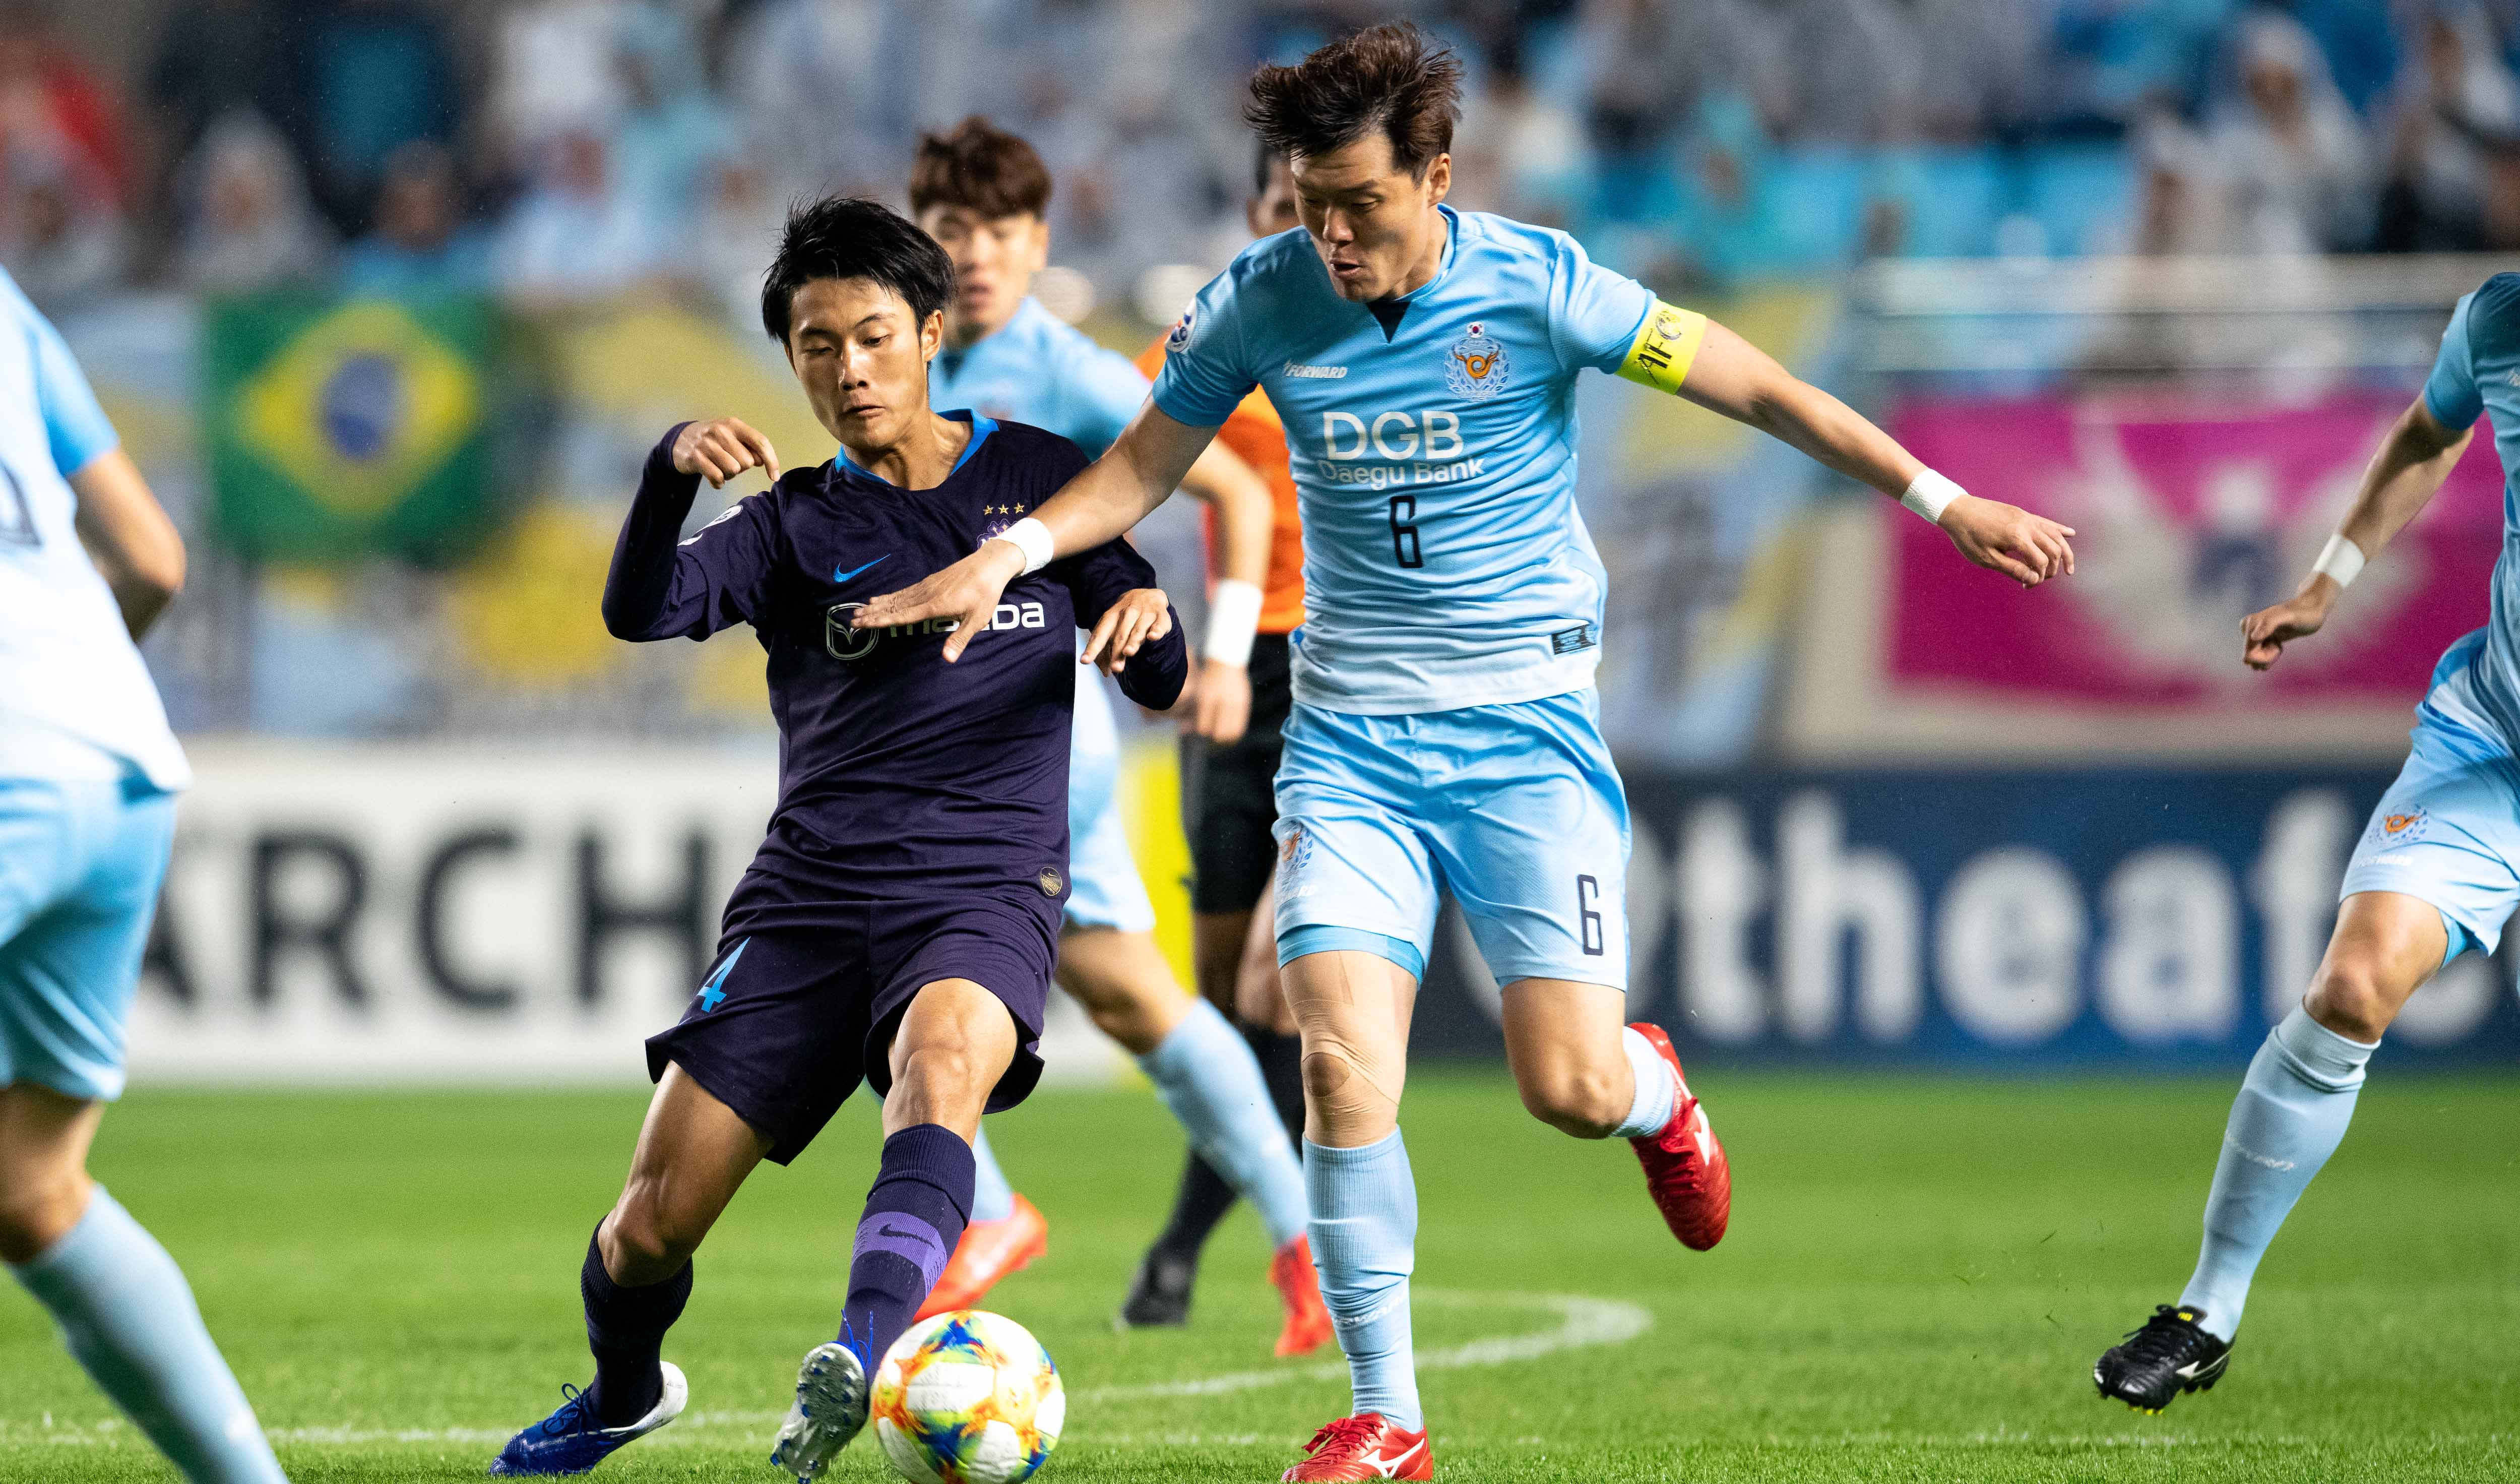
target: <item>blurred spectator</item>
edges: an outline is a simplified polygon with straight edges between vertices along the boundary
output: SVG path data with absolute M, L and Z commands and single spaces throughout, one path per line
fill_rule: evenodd
M 761 292 L 767 268 L 776 250 L 785 216 L 778 198 L 771 195 L 765 171 L 744 161 L 731 159 L 717 169 L 699 241 L 698 270 L 702 286 L 740 331 L 748 334 L 758 322 Z
M 2509 136 L 2520 131 L 2520 88 L 2500 59 L 2484 15 L 2472 4 L 2442 0 L 2417 17 L 2406 65 L 2389 101 L 2390 177 L 2382 199 L 2377 246 L 2384 250 L 2474 250 L 2485 246 L 2485 201 L 2491 161 L 2480 136 Z
M 565 132 L 543 148 L 532 184 L 513 208 L 493 247 L 495 276 L 508 291 L 528 297 L 557 299 L 599 296 L 618 292 L 658 272 L 665 264 L 667 225 L 632 209 L 615 183 L 609 150 L 603 137 L 583 129 Z
M 731 44 L 729 70 L 754 158 L 767 162 L 778 194 L 787 196 L 839 189 L 888 194 L 903 162 L 888 143 L 880 114 L 882 47 L 887 8 L 877 0 L 763 0 L 739 25 Z M 1035 145 L 1057 162 L 1043 141 L 1027 136 Z
M 22 149 L 34 148 L 67 173 L 72 190 L 83 198 L 118 207 L 130 198 L 130 150 L 123 123 L 110 88 L 62 39 L 53 6 L 33 0 L 0 0 L 0 144 L 13 154 Z
M 1921 57 L 1931 60 L 1928 80 L 1917 101 L 1917 123 L 1925 137 L 1949 144 L 2020 135 L 2039 119 L 2045 109 L 2042 91 L 2048 8 L 2021 0 L 1913 0 Z
M 1688 255 L 1686 267 L 1694 278 L 1726 291 L 1769 266 L 1789 261 L 1794 251 L 1772 165 L 1777 149 L 1754 106 L 1742 93 L 1720 93 L 1707 96 L 1682 148 L 1682 170 L 1675 201 L 1678 235 Z
M 700 76 L 696 39 L 682 16 L 658 6 L 633 5 L 617 13 L 611 54 L 622 84 L 623 109 L 612 133 L 615 189 L 626 208 L 655 223 L 669 256 L 695 258 L 698 218 L 706 209 L 720 166 L 734 155 L 734 131 Z
M 2103 252 L 2155 256 L 2211 254 L 2230 250 L 2231 235 L 2227 213 L 2228 198 L 2210 148 L 2200 134 L 2169 108 L 2151 111 L 2129 135 L 2136 157 L 2138 180 L 2136 211 L 2120 230 L 2094 246 Z
M 2263 10 L 2244 17 L 2234 37 L 2230 91 L 2217 102 L 2210 140 L 2217 164 L 2225 179 L 2239 250 L 2273 253 L 2353 250 L 2367 246 L 2373 211 L 2368 156 L 2359 123 L 2335 87 L 2314 38 L 2297 21 Z
M 2048 69 L 2048 124 L 2065 132 L 2121 131 L 2148 108 L 2166 102 L 2186 108 L 2202 98 L 2217 37 L 2234 8 L 2233 0 L 2054 0 L 2053 53 Z
M 1913 138 L 1921 115 L 1926 67 L 1921 35 L 1911 7 L 1900 0 L 1784 0 L 1783 54 L 1790 60 L 1787 112 L 1793 139 L 1864 144 Z M 1967 79 L 1946 66 L 1936 67 L 1937 87 L 1947 90 L 1964 89 Z M 1967 111 L 1978 112 L 1974 98 Z
M 1582 126 L 1572 112 L 1535 87 L 1524 71 L 1519 46 L 1508 38 L 1492 52 L 1486 90 L 1466 105 L 1456 145 L 1457 178 L 1466 173 L 1472 202 L 1522 219 L 1562 228 L 1570 226 L 1582 208 L 1591 163 Z
M 376 207 L 377 230 L 351 247 L 344 255 L 341 276 L 344 288 L 359 292 L 475 291 L 490 287 L 489 247 L 480 232 L 462 223 L 461 192 L 451 155 L 433 143 L 414 142 L 399 149 L 388 164 Z
M 31 157 L 13 154 L 7 173 L 5 262 L 22 289 L 46 312 L 58 314 L 115 285 L 123 265 L 120 219 L 111 206 L 80 187 L 65 161 L 57 154 Z
M 2286 0 L 2285 6 L 2317 38 L 2341 93 L 2358 113 L 2369 113 L 2396 78 L 2401 53 L 2395 21 L 2408 6 L 2405 3 L 2385 3 L 2381 0 Z
M 179 270 L 185 286 L 201 292 L 236 292 L 313 278 L 324 268 L 327 245 L 324 227 L 312 208 L 298 164 L 276 130 L 252 114 L 235 113 L 212 123 L 186 168 L 183 189 L 187 206 L 179 247 Z
M 347 235 L 364 230 L 386 165 L 397 149 L 418 139 L 453 146 L 463 116 L 457 70 L 445 23 L 436 12 L 410 0 L 308 0 L 290 20 L 286 79 L 292 91 L 283 122 L 298 137 L 318 202 L 338 232 Z
M 187 158 L 213 121 L 233 112 L 251 112 L 278 124 L 284 96 L 275 66 L 283 50 L 281 20 L 269 0 L 192 0 L 169 13 L 146 84 L 160 131 L 159 148 L 170 162 Z
M 616 28 L 626 0 L 526 0 L 510 8 L 500 21 L 489 91 L 489 113 L 510 146 L 528 157 L 560 134 L 574 129 L 606 128 L 621 109 L 621 76 L 613 62 Z

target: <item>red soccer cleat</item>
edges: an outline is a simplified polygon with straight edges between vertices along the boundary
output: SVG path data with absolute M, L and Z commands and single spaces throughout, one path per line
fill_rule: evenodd
M 1331 1322 L 1320 1293 L 1318 1278 L 1310 1253 L 1308 1236 L 1298 1235 L 1275 1252 L 1270 1265 L 1270 1279 L 1282 1294 L 1285 1311 L 1284 1325 L 1275 1346 L 1275 1355 L 1283 1358 L 1305 1355 L 1318 1348 L 1332 1335 Z
M 1349 1481 L 1386 1478 L 1418 1481 L 1432 1480 L 1431 1450 L 1427 1432 L 1402 1429 L 1376 1413 L 1367 1413 L 1335 1420 L 1322 1428 L 1306 1446 L 1307 1458 L 1282 1474 L 1282 1484 L 1301 1484 L 1305 1481 Z
M 1640 1022 L 1629 1027 L 1645 1037 L 1671 1065 L 1677 1083 L 1674 1114 L 1659 1135 L 1630 1140 L 1646 1174 L 1649 1192 L 1673 1234 L 1688 1248 L 1707 1251 L 1719 1242 L 1728 1227 L 1731 1192 L 1729 1158 L 1714 1135 L 1699 1101 L 1690 1094 L 1679 1059 L 1665 1032 L 1654 1024 Z
M 995 1284 L 1048 1252 L 1047 1219 L 1024 1196 L 1015 1194 L 1012 1214 L 1003 1220 L 970 1222 L 966 1229 L 940 1278 L 915 1318 L 921 1320 L 975 1306 Z

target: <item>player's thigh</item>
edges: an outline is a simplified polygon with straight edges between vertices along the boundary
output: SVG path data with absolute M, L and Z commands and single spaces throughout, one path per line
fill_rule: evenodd
M 0 1088 L 0 1262 L 21 1264 L 31 1260 L 67 1233 L 82 1213 L 90 1188 L 85 1161 L 104 1108 L 100 1102 L 68 1096 L 38 1084 L 22 1082 Z
M 1599 984 L 1526 977 L 1505 985 L 1502 992 L 1502 1021 L 1509 1065 L 1526 1107 L 1545 1122 L 1576 1134 L 1598 1134 L 1622 1121 L 1634 1100 L 1633 1078 L 1622 1040 L 1625 1017 L 1625 993 Z
M 1410 749 L 1410 735 L 1420 718 L 1357 716 L 1298 705 L 1287 727 L 1283 754 L 1277 777 L 1276 879 L 1272 906 L 1280 963 L 1325 951 L 1361 951 L 1385 957 L 1414 981 L 1422 976 L 1444 886 L 1425 839 L 1425 813 L 1434 803 Z
M 1191 1006 L 1150 932 L 1096 927 L 1071 927 L 1061 932 L 1056 979 L 1085 1008 L 1098 1026 L 1138 1056 L 1149 1053 L 1178 1023 Z
M 1449 807 L 1430 829 L 1430 848 L 1491 971 L 1498 980 L 1557 979 L 1625 989 L 1629 966 L 1624 884 L 1631 833 L 1625 793 L 1596 724 L 1590 692 L 1531 702 L 1444 713 L 1446 723 L 1461 734 L 1447 741 L 1458 771 L 1443 794 Z
M 1020 1030 L 1004 1001 L 979 983 L 965 977 L 926 982 L 913 996 L 892 1038 L 890 1053 L 891 1083 L 883 1102 L 883 1127 L 887 1135 L 922 1124 L 934 1123 L 952 1129 L 968 1142 L 975 1137 L 990 1095 L 1013 1061 Z
M 603 1243 L 608 1270 L 619 1282 L 653 1282 L 667 1276 L 697 1248 L 743 1182 L 772 1147 L 772 1138 L 754 1128 L 676 1062 L 664 1064 L 641 1129 L 624 1190 L 605 1227 Z
M 174 799 L 161 793 L 128 796 L 113 783 L 87 783 L 60 787 L 58 819 L 49 827 L 29 827 L 22 814 L 10 834 L 52 833 L 55 842 L 31 871 L 25 857 L 0 867 L 15 877 L 7 891 L 21 898 L 32 888 L 39 910 L 18 922 L 0 949 L 0 1084 L 36 1083 L 72 1099 L 112 1101 L 123 1091 L 125 1025 L 163 877 L 174 828 Z
M 2344 902 L 2327 956 L 2313 983 L 2313 1012 L 2332 1028 L 2368 1039 L 2385 1026 L 2411 993 L 2449 960 L 2471 947 L 2493 953 L 2505 922 L 2520 904 L 2520 771 L 2509 758 L 2483 751 L 2470 734 L 2451 735 L 2428 724 L 2417 729 L 2414 749 L 2360 837 L 2340 888 Z
M 1379 1141 L 1393 1130 L 1405 1087 L 1408 1043 L 1418 980 L 1382 955 L 1357 950 L 1327 950 L 1294 957 L 1282 967 L 1289 1007 L 1302 1040 L 1302 1070 L 1308 1113 L 1307 1137 L 1327 1147 L 1354 1147 Z

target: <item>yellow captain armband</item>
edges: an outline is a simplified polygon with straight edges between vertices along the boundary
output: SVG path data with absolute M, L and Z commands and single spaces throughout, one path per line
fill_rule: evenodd
M 1703 314 L 1682 309 L 1657 299 L 1645 318 L 1616 375 L 1668 393 L 1677 393 L 1683 383 L 1702 341 L 1707 322 Z

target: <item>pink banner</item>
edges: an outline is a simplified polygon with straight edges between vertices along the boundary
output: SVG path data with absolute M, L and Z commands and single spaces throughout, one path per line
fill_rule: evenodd
M 2321 634 L 2291 646 L 2270 674 L 2242 666 L 2237 622 L 2246 613 L 2290 595 L 2353 498 L 2359 475 L 2406 399 L 2365 393 L 2338 394 L 2310 405 L 2234 408 L 2226 402 L 2150 393 L 2139 397 L 1911 404 L 1895 419 L 1898 437 L 1919 457 L 1976 494 L 2011 501 L 2076 528 L 2077 574 L 2027 593 L 1963 562 L 1940 532 L 1896 508 L 1882 514 L 1895 532 L 1892 601 L 1885 657 L 1893 686 L 1908 691 L 2155 707 L 2287 705 L 2321 699 L 2382 700 L 2419 697 L 2442 651 L 2488 616 L 2491 572 L 2502 540 L 2502 475 L 2484 426 L 2431 506 L 2370 564 Z

